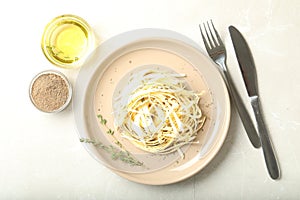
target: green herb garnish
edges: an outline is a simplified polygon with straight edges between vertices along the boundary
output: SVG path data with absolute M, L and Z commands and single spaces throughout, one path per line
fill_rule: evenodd
M 97 116 L 99 120 L 100 118 L 100 122 L 102 125 L 106 125 L 107 121 L 108 120 L 104 119 L 102 115 L 100 114 L 98 115 Z
M 80 142 L 84 143 L 88 143 L 93 145 L 98 148 L 102 149 L 108 153 L 110 153 L 113 160 L 120 160 L 124 162 L 133 166 L 142 166 L 143 164 L 143 163 L 137 160 L 127 151 L 120 150 L 112 145 L 107 146 L 102 143 L 101 142 L 86 138 L 80 138 Z
M 114 135 L 114 131 L 110 128 L 107 125 L 107 120 L 100 114 L 98 114 L 97 117 L 98 118 L 100 123 L 107 129 L 106 133 L 109 135 L 111 135 L 115 141 L 114 143 L 122 149 L 123 150 L 121 150 L 117 148 L 112 145 L 106 146 L 104 145 L 100 142 L 89 139 L 84 138 L 80 139 L 81 142 L 90 143 L 97 147 L 102 149 L 111 154 L 112 159 L 117 160 L 119 160 L 118 159 L 131 165 L 140 166 L 144 165 L 143 164 L 143 163 L 139 161 L 132 157 L 132 155 L 125 149 L 124 149 L 122 144 Z
M 57 56 L 58 58 L 59 54 L 65 55 L 62 57 L 65 59 L 69 59 L 67 60 L 71 59 L 71 57 L 66 55 L 65 54 L 64 52 L 57 48 L 56 47 L 55 45 L 47 45 L 46 48 L 53 52 L 54 56 Z M 75 58 L 74 56 L 74 61 L 78 61 L 79 59 L 80 58 L 76 56 Z
M 106 133 L 110 135 L 114 135 L 114 130 L 113 132 L 110 128 Z

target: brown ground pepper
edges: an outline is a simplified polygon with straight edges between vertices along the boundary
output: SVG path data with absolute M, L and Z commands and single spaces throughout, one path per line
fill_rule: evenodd
M 37 108 L 45 112 L 52 112 L 59 109 L 60 108 L 65 104 L 68 99 L 69 95 L 69 89 L 67 84 L 65 80 L 60 76 L 56 74 L 52 73 L 47 73 L 39 76 L 35 79 L 32 85 L 31 90 L 31 97 L 33 102 Z

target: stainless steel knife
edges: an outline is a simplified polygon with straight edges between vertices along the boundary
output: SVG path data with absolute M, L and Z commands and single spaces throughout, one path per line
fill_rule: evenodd
M 239 65 L 246 87 L 251 103 L 255 116 L 257 124 L 259 136 L 260 136 L 261 144 L 267 168 L 270 175 L 272 179 L 278 179 L 280 175 L 279 167 L 271 141 L 269 134 L 264 122 L 259 97 L 258 87 L 257 76 L 255 65 L 250 49 L 246 41 L 242 35 L 234 26 L 230 26 L 229 29 L 230 35 L 232 40 L 236 55 Z

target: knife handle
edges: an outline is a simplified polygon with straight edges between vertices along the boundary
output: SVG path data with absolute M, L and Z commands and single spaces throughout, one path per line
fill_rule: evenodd
M 239 94 L 229 73 L 226 69 L 223 68 L 223 74 L 231 95 L 232 96 L 234 101 L 241 120 L 248 136 L 252 144 L 255 148 L 259 148 L 261 146 L 259 137 L 254 125 L 252 120 Z
M 265 125 L 263 118 L 260 102 L 258 96 L 255 96 L 251 97 L 251 104 L 254 111 L 257 122 L 258 127 L 258 131 L 260 135 L 261 144 L 267 168 L 270 175 L 272 179 L 278 179 L 280 175 L 280 172 L 278 163 L 275 154 L 268 131 Z

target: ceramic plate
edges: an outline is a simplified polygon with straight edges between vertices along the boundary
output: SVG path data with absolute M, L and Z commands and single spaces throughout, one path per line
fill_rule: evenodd
M 109 39 L 98 47 L 82 67 L 77 78 L 73 100 L 73 106 L 76 123 L 80 139 L 92 139 L 94 143 L 83 143 L 87 151 L 98 161 L 123 177 L 136 182 L 155 185 L 170 184 L 187 178 L 198 172 L 206 166 L 218 152 L 226 137 L 230 120 L 230 103 L 228 93 L 222 77 L 214 65 L 206 56 L 202 54 L 200 49 L 194 42 L 182 35 L 172 31 L 156 29 L 141 29 L 124 33 Z M 113 113 L 114 93 L 122 88 L 124 80 L 131 74 L 146 68 L 159 70 L 169 69 L 177 73 L 186 74 L 185 80 L 193 91 L 202 92 L 200 106 L 207 119 L 203 127 L 199 132 L 194 144 L 187 145 L 183 148 L 184 159 L 176 152 L 165 155 L 154 155 L 138 149 L 120 135 L 114 128 L 114 118 Z M 118 155 L 124 149 L 130 153 L 130 157 L 143 165 L 137 165 L 122 161 Z M 110 129 L 115 131 L 113 136 L 105 133 Z M 101 123 L 100 115 L 107 120 L 106 124 Z M 116 140 L 122 144 L 122 148 L 117 145 Z

